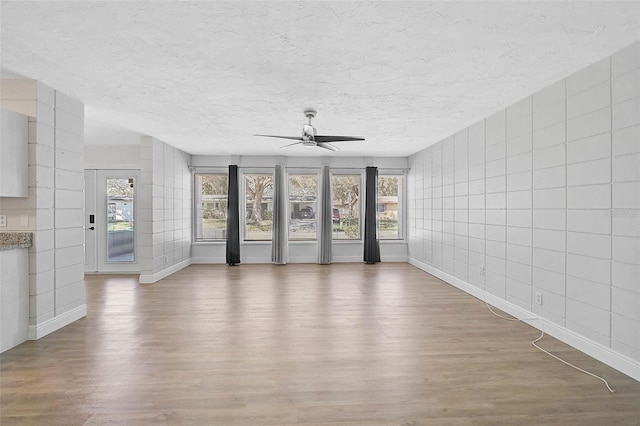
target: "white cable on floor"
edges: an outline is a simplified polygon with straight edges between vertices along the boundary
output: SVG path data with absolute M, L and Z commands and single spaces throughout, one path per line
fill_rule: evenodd
M 544 321 L 538 317 L 532 318 L 526 318 L 522 319 L 505 317 L 495 312 L 486 300 L 486 296 L 485 299 L 485 303 L 490 312 L 491 312 L 496 316 L 502 319 L 513 321 L 521 322 L 528 321 L 537 320 L 542 322 L 542 328 L 540 336 L 530 343 L 538 349 L 546 354 L 567 365 L 577 370 L 593 377 L 603 382 L 611 393 L 615 393 L 617 390 L 612 389 L 607 381 L 603 378 L 590 372 L 585 370 L 570 363 L 553 354 L 539 346 L 536 344 L 545 336 L 544 327 Z M 483 293 L 483 298 L 485 295 Z

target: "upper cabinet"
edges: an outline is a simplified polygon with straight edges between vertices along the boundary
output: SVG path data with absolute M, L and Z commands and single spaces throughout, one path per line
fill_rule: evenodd
M 19 113 L 0 108 L 1 113 L 0 158 L 0 197 L 28 197 L 28 117 Z

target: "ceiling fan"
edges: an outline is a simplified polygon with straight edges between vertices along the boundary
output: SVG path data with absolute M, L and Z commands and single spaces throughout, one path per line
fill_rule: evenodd
M 344 136 L 337 136 L 317 135 L 316 130 L 311 124 L 311 119 L 315 117 L 317 113 L 316 110 L 308 109 L 304 111 L 304 115 L 309 119 L 309 124 L 304 124 L 302 136 L 298 137 L 256 134 L 256 136 L 279 138 L 297 140 L 298 142 L 282 146 L 282 148 L 300 144 L 306 147 L 318 147 L 334 151 L 338 151 L 339 149 L 331 143 L 346 141 L 362 141 L 366 140 L 363 138 Z

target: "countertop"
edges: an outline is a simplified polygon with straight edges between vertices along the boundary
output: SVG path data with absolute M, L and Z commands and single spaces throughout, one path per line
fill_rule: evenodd
M 27 248 L 31 247 L 33 240 L 33 234 L 30 232 L 0 232 L 0 251 L 2 251 L 14 249 Z

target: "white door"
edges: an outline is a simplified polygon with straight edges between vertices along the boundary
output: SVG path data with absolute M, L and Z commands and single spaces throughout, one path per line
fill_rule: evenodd
M 96 184 L 96 170 L 85 170 L 85 242 L 84 246 L 85 252 L 85 272 L 97 272 L 97 259 L 96 204 L 96 196 L 95 192 Z
M 86 245 L 93 243 L 93 248 L 85 248 L 85 271 L 89 271 L 91 263 L 88 259 L 94 249 L 95 266 L 92 272 L 139 272 L 140 268 L 138 260 L 136 218 L 137 214 L 136 201 L 136 186 L 138 178 L 138 170 L 87 170 L 84 175 L 89 175 L 93 172 L 95 177 L 93 194 L 88 189 L 86 193 Z M 94 206 L 94 214 L 93 218 L 88 206 Z M 89 178 L 85 177 L 88 187 Z M 91 218 L 95 223 L 90 224 Z M 91 231 L 95 234 L 90 237 Z

